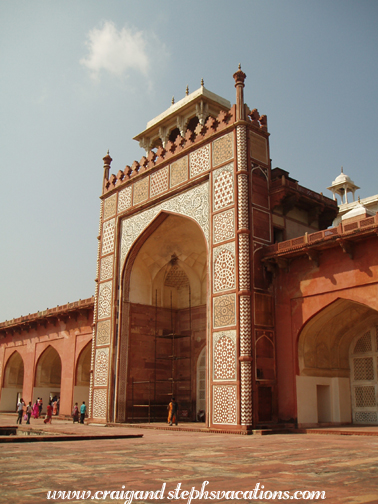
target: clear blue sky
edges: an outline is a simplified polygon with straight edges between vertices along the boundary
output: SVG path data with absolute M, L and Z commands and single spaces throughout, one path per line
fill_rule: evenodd
M 267 116 L 273 165 L 285 169 L 304 186 L 331 196 L 326 188 L 340 172 L 340 166 L 362 189 L 357 193 L 362 197 L 378 193 L 377 160 L 378 2 L 371 0 L 208 0 L 184 2 L 166 0 L 25 0 L 0 0 L 0 142 L 2 167 L 0 276 L 1 284 L 0 321 L 89 297 L 94 293 L 102 168 L 102 159 L 108 148 L 113 159 L 112 174 L 145 154 L 131 138 L 144 129 L 148 121 L 169 107 L 173 95 L 178 100 L 184 97 L 186 85 L 193 92 L 204 78 L 205 87 L 235 103 L 233 74 L 240 62 L 246 75 L 245 102 Z

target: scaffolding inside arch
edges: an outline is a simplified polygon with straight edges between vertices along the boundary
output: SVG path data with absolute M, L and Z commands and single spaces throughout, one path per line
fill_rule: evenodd
M 154 347 L 153 379 L 148 380 L 132 380 L 131 386 L 132 393 L 131 420 L 154 422 L 167 420 L 167 406 L 173 396 L 179 404 L 179 415 L 180 421 L 195 420 L 195 408 L 193 404 L 192 389 L 192 324 L 191 291 L 188 283 L 188 330 L 178 329 L 178 313 L 186 310 L 173 309 L 172 290 L 170 304 L 170 329 L 159 329 L 158 314 L 157 289 L 154 302 L 155 312 L 153 341 Z

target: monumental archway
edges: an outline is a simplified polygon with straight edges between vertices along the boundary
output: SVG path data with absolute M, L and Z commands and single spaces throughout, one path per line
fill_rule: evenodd
M 197 386 L 196 367 L 199 354 L 206 341 L 207 281 L 207 245 L 202 231 L 196 222 L 191 219 L 176 214 L 162 213 L 147 229 L 134 245 L 128 257 L 122 278 L 122 296 L 119 367 L 118 372 L 118 420 L 162 420 L 166 418 L 167 405 L 171 396 L 175 396 L 180 405 L 181 416 L 194 420 L 197 414 Z

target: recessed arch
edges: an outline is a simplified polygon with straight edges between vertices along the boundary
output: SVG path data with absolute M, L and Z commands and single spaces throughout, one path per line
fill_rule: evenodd
M 318 312 L 303 326 L 298 338 L 298 374 L 296 382 L 297 386 L 297 405 L 298 421 L 300 425 L 318 424 L 323 422 L 340 423 L 352 423 L 352 413 L 353 407 L 351 383 L 353 376 L 351 369 L 351 348 L 371 327 L 375 327 L 378 323 L 378 312 L 367 305 L 353 301 L 349 299 L 339 298 Z
M 339 298 L 313 316 L 303 327 L 299 335 L 298 344 L 298 354 L 299 374 L 310 376 L 323 375 L 336 376 L 349 376 L 349 350 L 351 342 L 356 335 L 378 318 L 378 312 L 366 305 L 347 299 Z
M 76 402 L 80 405 L 83 401 L 88 402 L 90 381 L 91 352 L 92 341 L 89 341 L 84 347 L 81 351 L 78 357 L 76 362 L 75 375 L 75 381 L 73 397 L 73 401 L 72 408 Z
M 22 396 L 23 392 L 24 370 L 24 363 L 22 357 L 16 349 L 8 359 L 4 368 L 3 380 L 2 387 L 0 407 L 0 411 L 15 411 L 18 396 Z
M 147 410 L 138 409 L 147 403 L 161 404 L 159 414 L 162 419 L 167 410 L 162 403 L 167 401 L 169 393 L 177 395 L 183 413 L 195 418 L 196 414 L 196 394 L 195 385 L 196 360 L 190 356 L 194 351 L 194 332 L 191 326 L 194 311 L 201 315 L 201 322 L 206 329 L 207 273 L 208 252 L 206 240 L 203 231 L 195 220 L 179 214 L 163 211 L 155 218 L 134 243 L 127 257 L 121 281 L 120 331 L 117 399 L 118 403 L 116 416 L 119 421 L 143 416 Z M 196 337 L 204 344 L 206 337 L 206 330 L 201 329 Z M 173 355 L 181 362 L 163 362 L 166 355 Z M 187 382 L 187 397 L 183 386 L 177 384 L 179 379 Z M 164 392 L 162 383 L 170 379 L 169 386 Z M 174 343 L 169 339 L 171 334 L 176 334 Z M 141 404 L 135 406 L 136 397 Z M 148 387 L 140 382 L 149 383 Z M 173 375 L 168 378 L 168 372 Z
M 57 350 L 53 346 L 49 345 L 40 356 L 37 363 L 35 371 L 35 377 L 33 395 L 33 401 L 38 397 L 42 398 L 44 407 L 55 397 L 58 399 L 60 398 L 61 380 L 62 370 L 62 363 L 61 358 Z

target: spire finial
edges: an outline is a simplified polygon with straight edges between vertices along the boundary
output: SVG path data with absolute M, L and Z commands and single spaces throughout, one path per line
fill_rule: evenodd
M 239 62 L 238 66 L 238 70 L 241 70 L 241 65 Z
M 343 165 L 341 168 L 341 173 L 343 173 Z
M 189 94 L 189 87 L 187 84 L 186 89 L 186 96 L 190 95 Z
M 360 203 L 360 196 L 358 196 L 358 203 Z
M 110 166 L 110 165 L 112 161 L 112 159 L 109 153 L 109 149 L 107 150 L 107 154 L 103 159 L 105 167 L 106 166 Z
M 201 87 L 205 86 L 204 85 L 204 80 L 205 79 L 201 78 Z
M 171 104 L 173 105 L 175 102 L 174 95 L 172 98 Z

